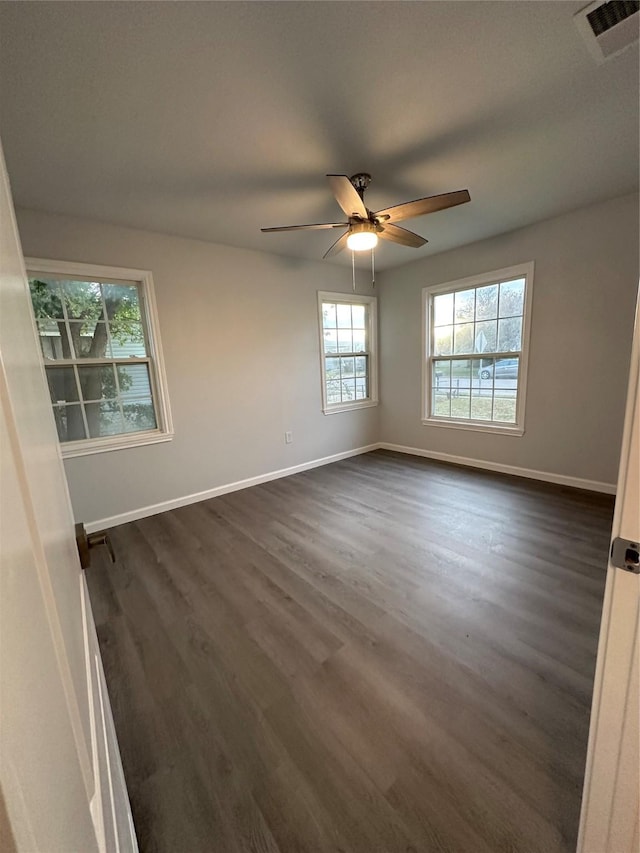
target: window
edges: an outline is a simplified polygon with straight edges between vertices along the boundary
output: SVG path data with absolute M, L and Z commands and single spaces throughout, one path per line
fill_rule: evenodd
M 372 297 L 323 292 L 318 293 L 319 306 L 323 410 L 325 414 L 350 410 L 377 404 L 376 299 Z
M 167 440 L 173 435 L 158 333 L 152 279 L 150 272 L 32 259 L 26 259 L 29 287 L 55 421 L 64 456 L 74 456 Z
M 519 435 L 524 432 L 524 411 L 533 269 L 533 262 L 455 282 L 424 288 L 425 355 L 423 423 L 476 430 L 497 431 Z

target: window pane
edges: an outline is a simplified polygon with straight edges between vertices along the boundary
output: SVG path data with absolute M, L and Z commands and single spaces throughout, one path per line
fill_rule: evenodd
M 355 374 L 355 360 L 352 356 L 347 358 L 341 358 L 341 373 L 342 377 L 353 377 Z
M 123 408 L 125 427 L 125 432 L 134 432 L 155 429 L 157 426 L 152 402 L 149 397 L 148 399 L 124 403 Z
M 451 361 L 446 360 L 444 361 L 433 361 L 433 367 L 432 386 L 439 388 L 443 388 L 449 390 L 451 383 Z
M 475 311 L 475 290 L 459 291 L 455 293 L 455 318 L 454 323 L 459 323 L 473 320 Z
M 352 305 L 352 323 L 354 329 L 365 329 L 365 322 L 366 318 L 365 313 L 365 305 Z
M 114 401 L 85 404 L 85 408 L 89 430 L 90 437 L 95 438 L 103 436 L 115 435 L 120 434 L 125 431 L 118 403 Z
M 446 417 L 450 417 L 451 411 L 451 404 L 449 392 L 438 388 L 432 388 L 432 414 L 437 416 Z
M 451 386 L 454 390 L 462 388 L 468 389 L 471 385 L 471 360 L 463 359 L 465 360 L 453 360 L 451 363 Z
M 450 398 L 451 396 L 451 376 L 452 362 L 448 360 L 439 360 L 433 362 L 432 377 L 432 414 L 444 417 L 449 417 L 451 412 Z
M 491 321 L 477 322 L 475 330 L 475 352 L 487 352 L 496 351 L 497 341 L 497 321 Z
M 341 402 L 340 383 L 339 378 L 334 380 L 329 380 L 327 383 L 327 401 L 329 404 Z
M 523 311 L 524 288 L 525 282 L 524 278 L 511 281 L 500 284 L 500 305 L 499 316 L 504 317 L 522 315 Z
M 471 418 L 475 420 L 485 420 L 490 421 L 492 418 L 492 409 L 493 393 L 491 387 L 485 390 L 474 388 L 471 393 Z
M 326 358 L 325 363 L 325 373 L 327 379 L 339 379 L 340 373 L 339 358 Z
M 79 403 L 74 405 L 53 406 L 53 412 L 59 439 L 62 442 L 81 440 L 86 438 L 86 434 L 83 420 L 81 407 Z
M 517 351 L 521 349 L 522 317 L 513 317 L 506 319 L 502 319 L 498 321 L 498 350 L 503 351 Z
M 337 322 L 338 328 L 346 328 L 351 329 L 352 325 L 351 316 L 351 305 L 342 303 L 337 303 Z
M 452 389 L 451 400 L 451 416 L 454 418 L 464 418 L 468 419 L 470 416 L 470 389 Z
M 471 362 L 471 383 L 472 387 L 476 388 L 481 387 L 485 387 L 487 383 L 483 383 L 481 379 L 481 368 L 484 362 L 484 359 L 473 359 Z
M 342 329 L 338 328 L 338 350 L 341 352 L 353 352 L 353 342 L 351 329 Z
M 115 379 L 115 374 L 113 365 L 106 365 L 102 366 L 97 366 L 79 367 L 78 371 L 82 395 L 84 401 L 94 401 L 109 398 L 114 399 L 117 395 L 117 391 Z
M 72 367 L 49 367 L 47 366 L 45 370 L 52 402 L 70 402 L 79 401 L 76 381 L 74 371 Z
M 519 357 L 514 358 L 494 359 L 482 359 L 477 371 L 480 381 L 480 387 L 487 387 L 493 385 L 497 388 L 504 389 L 504 388 L 513 389 L 517 388 L 517 383 L 519 368 Z
M 516 423 L 516 390 L 511 391 L 496 391 L 494 403 L 494 421 L 512 423 Z
M 498 307 L 498 284 L 482 287 L 476 289 L 476 319 L 479 320 L 493 319 L 497 317 Z
M 365 376 L 367 373 L 367 357 L 358 357 L 355 359 L 356 373 L 357 376 Z
M 456 325 L 454 327 L 454 354 L 463 354 L 473 352 L 474 340 L 474 323 L 466 323 L 468 324 Z
M 63 321 L 47 320 L 38 320 L 37 324 L 41 348 L 45 359 L 55 360 L 64 358 L 68 359 L 72 357 L 72 351 L 65 323 Z
M 346 402 L 351 401 L 355 399 L 355 379 L 343 379 L 340 384 L 341 384 L 341 390 L 342 402 Z
M 111 353 L 107 331 L 106 323 L 102 321 L 98 322 L 86 321 L 70 321 L 69 326 L 75 358 L 111 358 Z
M 323 334 L 324 340 L 324 349 L 325 353 L 337 352 L 338 347 L 337 342 L 337 331 L 330 329 L 326 329 Z
M 449 325 L 453 324 L 453 293 L 437 295 L 433 298 L 434 313 L 434 326 Z
M 336 305 L 332 303 L 323 303 L 322 306 L 323 328 L 336 328 Z
M 29 285 L 34 313 L 36 320 L 46 318 L 61 319 L 64 317 L 62 305 L 62 299 L 59 281 L 54 280 L 34 278 L 29 278 Z
M 111 342 L 111 347 L 114 358 L 130 357 L 132 356 L 145 357 L 147 354 L 142 324 L 135 322 L 114 321 L 110 322 Z
M 494 359 L 482 359 L 478 371 L 478 375 L 482 383 L 488 380 L 486 384 L 491 385 L 493 384 L 493 377 L 495 361 Z
M 367 381 L 366 377 L 360 377 L 356 379 L 356 400 L 364 399 L 368 398 Z
M 67 313 L 68 319 L 86 319 L 94 322 L 100 319 L 104 319 L 100 284 L 96 282 L 76 281 L 62 281 L 61 285 Z
M 353 330 L 353 352 L 362 352 L 366 350 L 366 332 L 363 330 Z
M 151 391 L 148 365 L 144 362 L 143 364 L 121 365 L 117 365 L 117 373 L 121 399 L 125 400 L 127 399 L 149 397 L 151 396 Z
M 452 353 L 453 341 L 453 325 L 443 326 L 434 328 L 434 335 L 435 339 L 434 346 L 434 355 L 448 355 Z
M 118 326 L 133 322 L 140 323 L 142 319 L 140 309 L 138 288 L 136 285 L 114 284 L 103 284 L 102 289 L 107 312 L 107 317 L 110 323 L 112 335 L 115 335 Z

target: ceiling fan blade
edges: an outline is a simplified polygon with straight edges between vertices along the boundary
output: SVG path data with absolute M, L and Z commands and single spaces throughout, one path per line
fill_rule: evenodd
M 323 256 L 323 260 L 334 255 L 345 249 L 347 245 L 347 238 L 350 232 L 348 229 L 347 231 L 336 240 Z
M 263 232 L 276 232 L 300 230 L 311 230 L 326 229 L 342 227 L 347 227 L 349 223 L 345 222 L 346 223 L 333 223 L 311 224 L 263 228 L 259 229 Z
M 378 233 L 379 237 L 405 246 L 418 248 L 428 242 L 425 238 L 406 229 L 387 222 L 381 225 L 381 229 Z
M 331 189 L 340 207 L 348 217 L 352 217 L 356 216 L 366 220 L 368 219 L 368 212 L 360 196 L 347 176 L 341 175 L 327 175 Z
M 413 218 L 465 203 L 470 201 L 470 195 L 467 189 L 415 200 L 375 212 L 373 216 L 383 221 L 395 222 Z

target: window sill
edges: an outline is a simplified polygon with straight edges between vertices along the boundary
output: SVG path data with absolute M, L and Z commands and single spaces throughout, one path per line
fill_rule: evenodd
M 322 412 L 326 415 L 328 415 L 365 408 L 377 406 L 379 402 L 376 400 L 365 400 L 360 402 L 324 407 Z
M 521 437 L 524 433 L 524 428 L 517 425 L 506 425 L 482 422 L 473 422 L 453 420 L 437 418 L 422 418 L 422 424 L 424 425 L 482 432 Z
M 161 432 L 155 429 L 154 431 L 114 436 L 102 439 L 86 440 L 75 442 L 69 442 L 60 444 L 63 459 L 137 447 L 147 445 L 170 441 L 174 436 L 174 432 Z

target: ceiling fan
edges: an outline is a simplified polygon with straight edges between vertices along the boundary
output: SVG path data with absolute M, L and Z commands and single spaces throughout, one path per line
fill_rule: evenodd
M 357 173 L 350 177 L 343 175 L 327 175 L 331 189 L 339 205 L 348 218 L 348 222 L 312 224 L 262 228 L 261 232 L 273 232 L 343 228 L 347 229 L 328 249 L 322 258 L 328 258 L 347 248 L 356 251 L 374 248 L 380 238 L 406 246 L 419 248 L 428 240 L 394 223 L 431 213 L 471 201 L 468 189 L 437 195 L 400 204 L 374 212 L 367 208 L 364 201 L 364 195 L 372 177 L 366 173 Z

